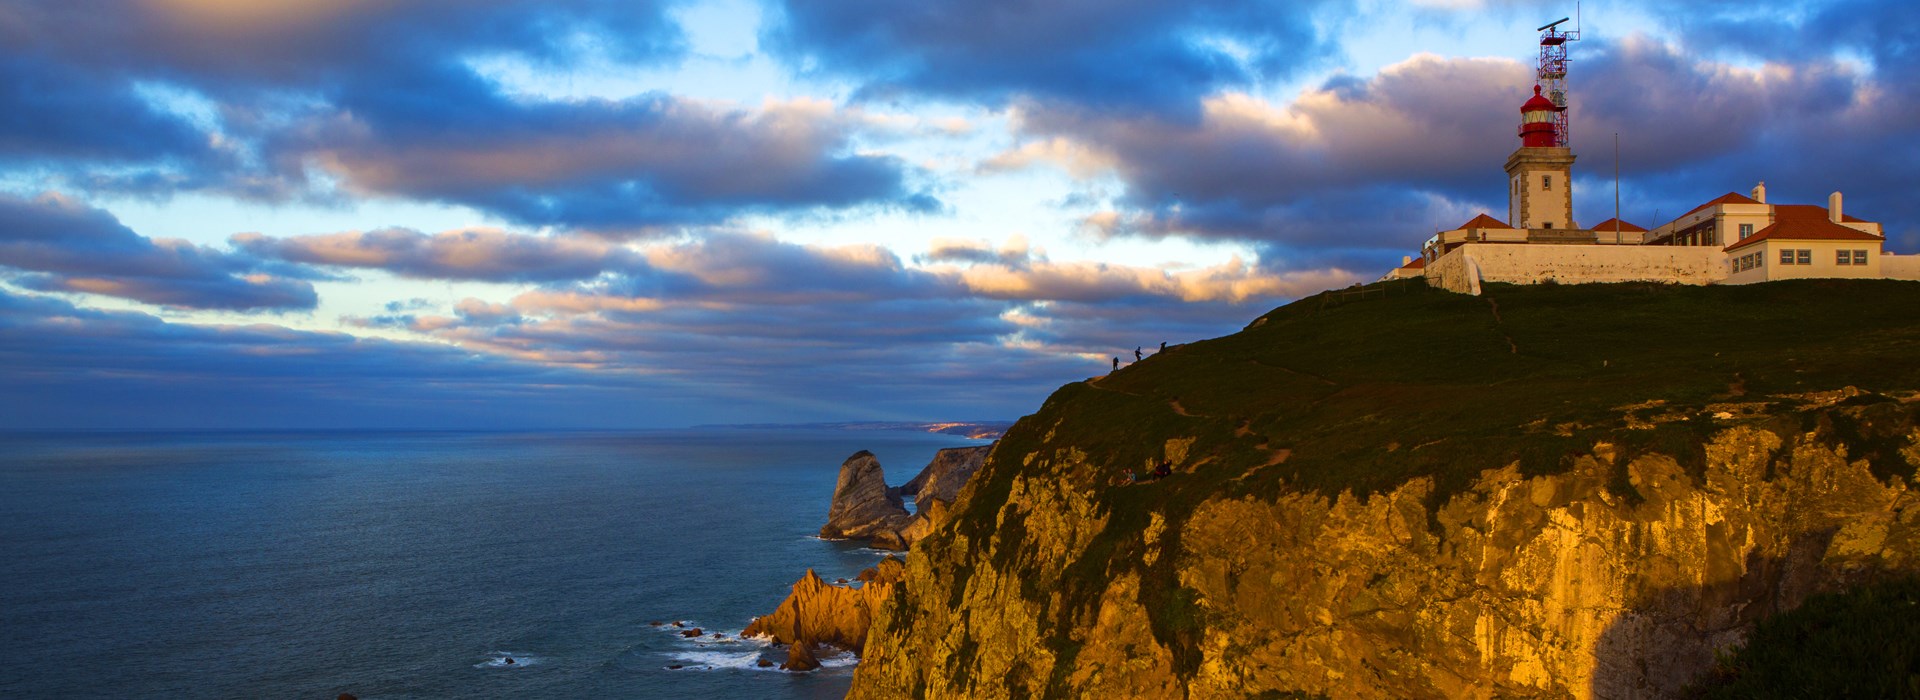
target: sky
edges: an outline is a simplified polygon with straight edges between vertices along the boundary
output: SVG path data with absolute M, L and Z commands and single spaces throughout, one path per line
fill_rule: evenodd
M 1538 26 L 1577 12 L 1572 3 L 1519 0 L 679 0 L 125 0 L 112 11 L 68 0 L 0 0 L 0 429 L 488 429 L 668 427 L 716 423 L 1011 419 L 1032 411 L 1059 385 L 1106 372 L 1112 357 L 1231 333 L 1278 304 L 1380 277 L 1435 232 L 1505 208 L 1503 161 L 1517 145 L 1518 107 L 1531 92 Z M 1623 219 L 1649 228 L 1712 198 L 1766 181 L 1771 202 L 1820 203 L 1842 190 L 1848 213 L 1884 223 L 1890 252 L 1920 252 L 1920 17 L 1905 0 L 1773 2 L 1595 0 L 1580 5 L 1569 86 L 1577 222 L 1612 218 L 1616 164 Z

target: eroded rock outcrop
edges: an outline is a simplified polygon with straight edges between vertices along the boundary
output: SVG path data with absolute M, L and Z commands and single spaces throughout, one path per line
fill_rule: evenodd
M 894 536 L 911 523 L 912 516 L 906 509 L 899 493 L 886 487 L 883 470 L 877 458 L 870 452 L 862 450 L 849 457 L 841 467 L 829 511 L 828 520 L 819 533 L 822 538 L 871 538 L 882 535 Z
M 902 496 L 915 497 L 917 509 L 924 509 L 925 504 L 937 500 L 950 505 L 955 501 L 961 488 L 980 467 L 992 449 L 992 445 L 977 446 L 941 449 L 921 472 L 898 489 Z
M 771 614 L 755 619 L 742 633 L 742 637 L 764 637 L 790 647 L 787 663 L 781 667 L 788 670 L 810 670 L 819 666 L 813 650 L 822 645 L 858 653 L 864 648 L 874 612 L 883 600 L 888 599 L 905 573 L 901 561 L 890 556 L 857 576 L 858 585 L 836 585 L 825 582 L 810 569 L 795 583 L 789 596 Z

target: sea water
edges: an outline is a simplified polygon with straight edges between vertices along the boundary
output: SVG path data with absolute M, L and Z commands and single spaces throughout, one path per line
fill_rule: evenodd
M 981 441 L 915 432 L 716 429 L 609 433 L 289 433 L 0 435 L 0 657 L 0 696 L 39 698 L 332 698 L 345 691 L 361 698 L 840 698 L 846 693 L 855 659 L 835 657 L 818 673 L 792 674 L 756 665 L 763 643 L 736 636 L 754 615 L 770 612 L 807 567 L 829 580 L 853 576 L 883 555 L 855 544 L 817 540 L 841 461 L 859 448 L 875 451 L 895 485 L 913 476 L 938 449 Z M 702 627 L 705 636 L 689 640 L 673 622 Z

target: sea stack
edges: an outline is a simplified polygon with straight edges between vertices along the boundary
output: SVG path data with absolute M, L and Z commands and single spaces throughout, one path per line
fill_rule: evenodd
M 912 515 L 906 510 L 900 494 L 886 487 L 882 466 L 871 452 L 862 450 L 852 455 L 842 464 L 829 512 L 827 524 L 820 530 L 820 537 L 833 539 L 856 538 L 872 538 L 883 535 L 895 536 L 912 522 Z

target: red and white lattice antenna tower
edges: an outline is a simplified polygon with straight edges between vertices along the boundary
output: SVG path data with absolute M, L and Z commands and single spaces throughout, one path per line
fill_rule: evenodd
M 1553 118 L 1555 139 L 1557 147 L 1569 147 L 1567 108 L 1566 79 L 1569 60 L 1567 56 L 1567 42 L 1580 40 L 1580 30 L 1561 31 L 1557 27 L 1572 18 L 1563 18 L 1538 29 L 1541 34 L 1537 82 L 1556 108 Z

